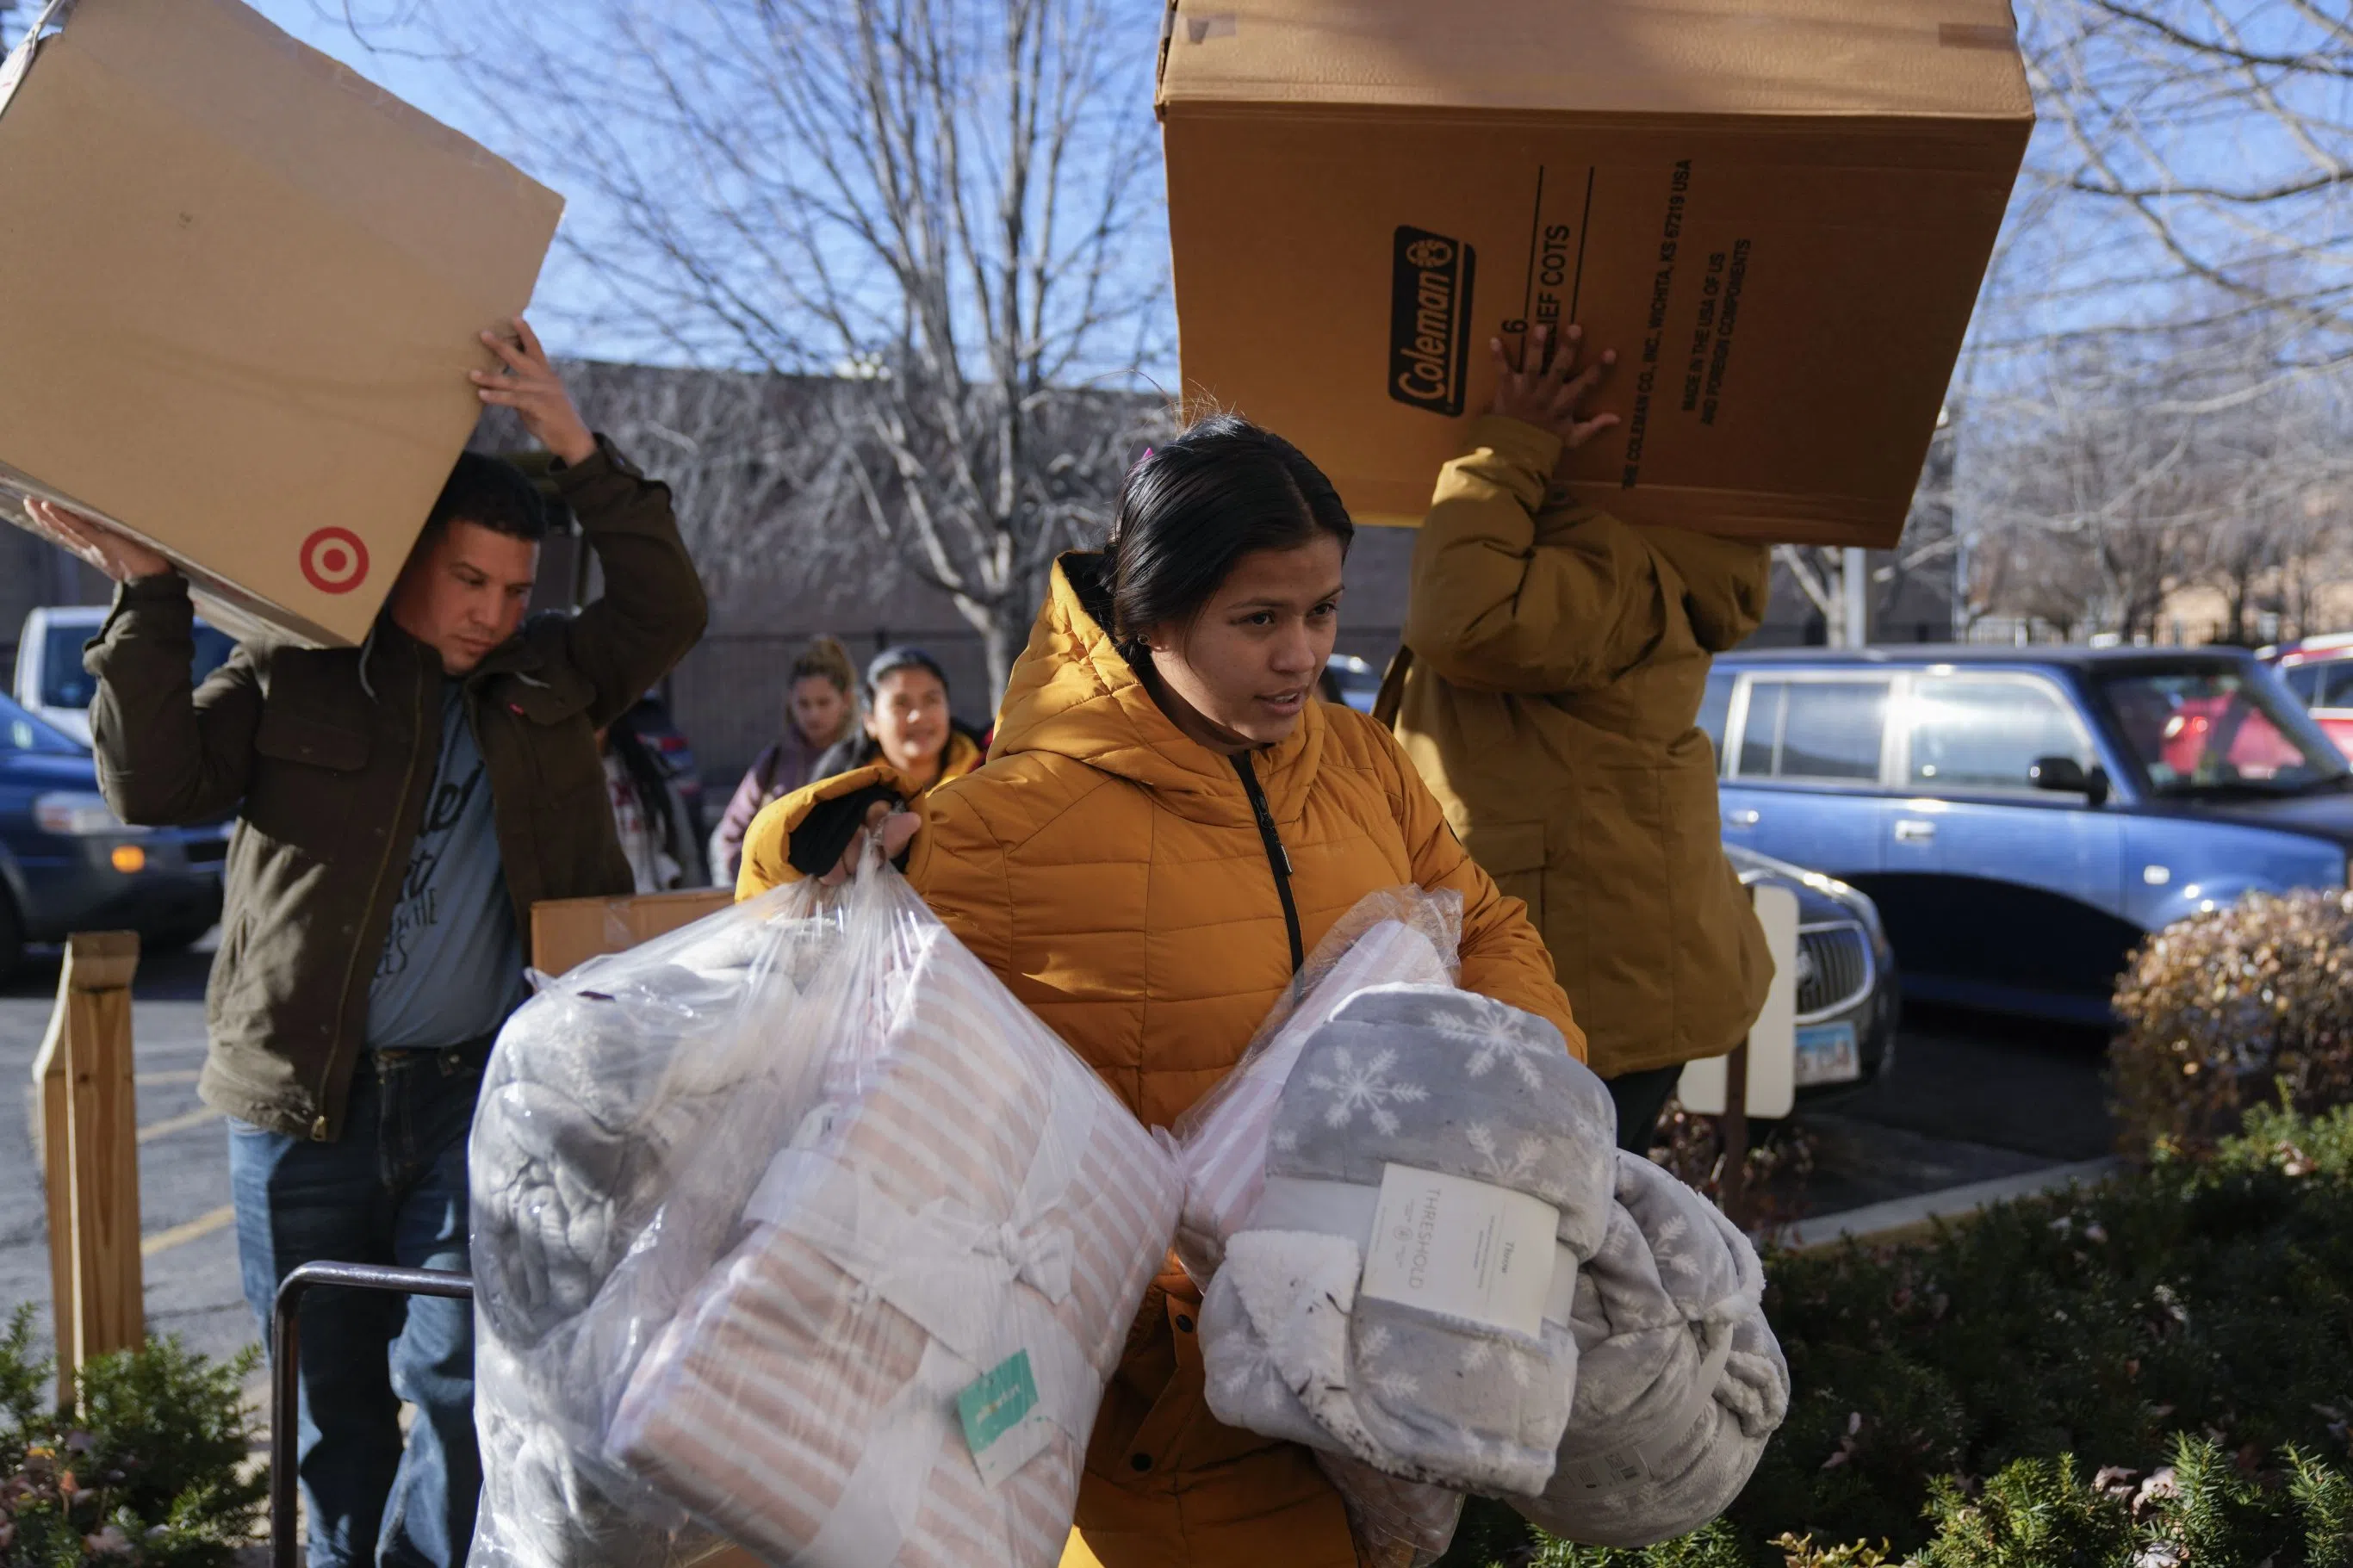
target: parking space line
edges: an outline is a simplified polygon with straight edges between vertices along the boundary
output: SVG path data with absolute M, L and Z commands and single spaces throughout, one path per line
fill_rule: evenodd
M 193 1220 L 142 1237 L 141 1247 L 142 1258 L 151 1258 L 160 1253 L 219 1231 L 233 1223 L 235 1214 L 234 1205 L 223 1205 Z
M 142 1145 L 158 1139 L 204 1124 L 221 1118 L 223 1113 L 210 1107 L 198 1107 L 193 1110 L 140 1128 L 137 1134 L 137 1142 Z

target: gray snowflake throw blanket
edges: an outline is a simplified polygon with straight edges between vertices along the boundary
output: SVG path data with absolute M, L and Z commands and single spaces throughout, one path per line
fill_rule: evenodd
M 1514 1503 L 1525 1517 L 1546 1530 L 1580 1543 L 1632 1548 L 1683 1535 L 1718 1515 L 1736 1496 L 1788 1410 L 1788 1367 L 1761 1311 L 1762 1269 L 1752 1245 L 1712 1204 L 1643 1157 L 1620 1154 L 1617 1173 L 1617 1198 L 1604 1241 L 1577 1280 L 1571 1324 L 1580 1350 L 1574 1406 L 1553 1477 L 1541 1498 Z
M 1577 1268 L 1602 1245 L 1616 1189 L 1614 1109 L 1600 1080 L 1571 1057 L 1553 1025 L 1506 1005 L 1447 986 L 1406 984 L 1360 990 L 1309 1037 L 1283 1089 L 1270 1145 L 1265 1189 L 1209 1283 L 1200 1323 L 1209 1405 L 1221 1421 L 1354 1457 L 1396 1476 L 1485 1493 L 1534 1497 L 1551 1479 L 1577 1380 L 1577 1341 L 1570 1324 Z

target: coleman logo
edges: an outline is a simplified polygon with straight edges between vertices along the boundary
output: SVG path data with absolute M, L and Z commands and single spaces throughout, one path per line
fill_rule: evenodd
M 1470 245 L 1409 226 L 1395 230 L 1389 396 L 1398 401 L 1451 417 L 1462 413 L 1475 256 Z

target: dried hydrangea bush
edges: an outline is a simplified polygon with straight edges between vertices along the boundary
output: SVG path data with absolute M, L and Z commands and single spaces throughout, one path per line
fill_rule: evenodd
M 2121 978 L 2114 1004 L 2124 1027 L 2110 1049 L 2110 1077 L 2126 1152 L 2142 1157 L 2162 1147 L 2199 1152 L 2235 1131 L 2251 1105 L 2280 1103 L 2307 1113 L 2353 1100 L 2353 891 L 2300 891 L 2282 896 L 2253 893 L 2231 907 L 2192 917 L 2155 934 L 2135 952 Z

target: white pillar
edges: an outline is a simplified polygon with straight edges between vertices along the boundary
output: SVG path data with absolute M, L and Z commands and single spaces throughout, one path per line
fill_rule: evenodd
M 1850 647 L 1863 647 L 1869 643 L 1868 609 L 1869 605 L 1867 554 L 1862 547 L 1848 547 L 1843 550 L 1841 566 L 1842 611 L 1841 621 L 1841 645 Z

